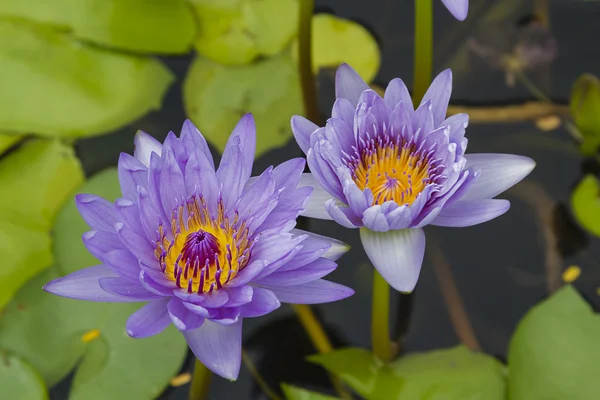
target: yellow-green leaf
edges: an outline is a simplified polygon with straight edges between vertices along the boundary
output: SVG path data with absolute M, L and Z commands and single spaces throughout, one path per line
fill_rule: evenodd
M 196 30 L 193 13 L 184 0 L 26 0 L 0 0 L 0 17 L 22 18 L 41 23 L 53 25 L 57 29 L 67 30 L 77 38 L 103 45 L 134 51 L 157 53 L 186 53 L 191 46 Z
M 110 131 L 135 120 L 149 111 L 160 107 L 163 95 L 173 79 L 172 75 L 159 61 L 149 58 L 116 53 L 98 48 L 83 45 L 66 34 L 57 33 L 48 28 L 0 20 L 0 122 L 0 128 L 12 132 L 33 133 L 47 136 L 76 137 L 98 134 Z
M 312 30 L 312 57 L 313 69 L 316 74 L 320 68 L 336 68 L 342 63 L 347 63 L 354 68 L 361 77 L 367 82 L 371 82 L 378 73 L 380 65 L 380 52 L 377 42 L 370 32 L 358 23 L 328 14 L 318 14 L 313 17 Z M 298 49 L 298 40 L 296 39 L 293 46 L 293 54 L 297 59 Z
M 12 355 L 0 351 L 0 388 L 2 394 L 2 398 L 8 399 L 29 400 L 45 400 L 49 398 L 46 387 L 39 373 L 30 365 L 21 359 Z
M 3 257 L 0 267 L 0 309 L 13 296 L 17 289 L 43 269 L 49 267 L 52 263 L 51 246 L 49 232 L 56 214 L 66 199 L 83 180 L 83 172 L 72 148 L 57 141 L 36 140 L 27 142 L 21 147 L 0 160 L 0 243 L 2 243 Z
M 509 372 L 509 396 L 511 400 L 530 400 L 534 399 L 555 400 L 575 399 L 580 400 L 596 400 L 600 391 L 600 386 L 598 362 L 600 358 L 600 318 L 572 286 L 568 285 L 559 290 L 548 299 L 537 305 L 520 321 L 510 343 L 508 356 Z
M 585 145 L 581 147 L 584 154 L 589 155 L 595 153 L 600 143 L 600 81 L 594 76 L 590 74 L 584 74 L 577 80 L 573 86 L 571 94 L 570 105 L 571 111 L 575 124 L 585 140 Z
M 338 400 L 338 398 L 314 392 L 291 385 L 283 384 L 281 386 L 285 395 L 286 400 Z
M 285 144 L 292 136 L 290 121 L 291 115 L 303 113 L 299 79 L 297 69 L 289 54 L 284 53 L 275 57 L 244 66 L 225 66 L 202 57 L 197 57 L 190 68 L 184 84 L 184 103 L 187 114 L 211 143 L 222 151 L 231 132 L 241 116 L 249 112 L 253 113 L 257 127 L 257 157 L 267 151 Z
M 600 236 L 600 183 L 594 175 L 590 174 L 584 177 L 575 188 L 571 196 L 571 206 L 575 217 L 581 226 L 594 235 Z
M 298 6 L 298 0 L 190 0 L 199 21 L 199 32 L 195 42 L 195 47 L 199 53 L 223 64 L 247 64 L 262 55 L 274 55 L 278 53 L 291 41 L 297 30 Z
M 20 141 L 23 137 L 19 135 L 16 135 L 0 133 L 0 156 L 8 149 L 10 148 Z

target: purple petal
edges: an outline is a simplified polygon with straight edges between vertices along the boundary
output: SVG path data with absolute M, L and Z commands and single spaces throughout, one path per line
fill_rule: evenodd
M 302 173 L 306 165 L 306 160 L 303 158 L 294 158 L 282 163 L 273 169 L 272 173 L 272 177 L 275 183 L 275 187 L 284 188 L 288 191 L 293 190 L 299 186 L 299 183 L 303 174 Z
M 243 152 L 240 146 L 230 145 L 226 150 L 222 158 L 218 169 L 216 173 L 217 181 L 221 185 L 225 209 L 230 209 L 239 198 L 249 178 L 251 170 L 247 170 Z
M 431 101 L 434 123 L 434 127 L 439 127 L 442 122 L 446 119 L 446 114 L 452 90 L 452 73 L 451 69 L 446 69 L 439 74 L 433 81 L 422 99 L 421 104 Z
M 169 217 L 177 207 L 184 204 L 187 197 L 183 174 L 172 151 L 168 150 L 163 158 L 164 164 L 160 176 L 160 198 L 164 213 Z
M 346 199 L 352 211 L 356 215 L 361 215 L 372 205 L 373 201 L 373 196 L 369 188 L 364 191 L 360 190 L 356 184 L 351 180 L 349 179 L 345 182 L 343 191 Z
M 460 113 L 462 114 L 456 114 L 449 117 L 440 124 L 442 126 L 448 126 L 450 129 L 449 137 L 451 142 L 455 143 L 460 144 L 460 141 L 464 138 L 465 132 L 469 122 L 469 118 L 468 114 Z
M 212 213 L 216 212 L 217 194 L 218 196 L 219 186 L 216 174 L 211 164 L 210 159 L 208 159 L 201 154 L 192 153 L 186 166 L 185 173 L 185 185 L 186 189 L 189 194 L 201 195 L 206 201 L 207 205 Z
M 394 110 L 399 103 L 401 102 L 406 105 L 412 104 L 410 94 L 406 86 L 402 80 L 398 78 L 395 78 L 390 81 L 385 91 L 384 100 L 391 110 Z
M 343 242 L 336 239 L 297 229 L 293 229 L 290 233 L 301 235 L 306 235 L 307 237 L 302 243 L 303 247 L 302 251 L 297 255 L 300 256 L 305 250 L 314 251 L 320 249 L 324 249 L 323 253 L 319 252 L 319 256 L 335 261 L 337 260 L 350 249 L 350 246 Z
M 367 255 L 374 266 L 384 279 L 395 289 L 401 292 L 408 293 L 412 292 L 417 282 L 424 256 L 425 244 L 425 235 L 422 229 L 407 229 L 395 231 L 383 232 L 374 232 L 362 227 L 360 231 L 360 235 L 363 246 Z
M 210 321 L 222 325 L 232 325 L 240 320 L 241 308 L 239 307 L 224 307 L 218 309 L 210 318 Z
M 380 232 L 387 232 L 390 228 L 387 219 L 381 210 L 381 205 L 375 205 L 368 208 L 364 213 L 362 218 L 362 222 L 366 228 L 373 231 Z
M 137 160 L 146 167 L 150 166 L 151 153 L 156 153 L 159 157 L 162 153 L 162 144 L 154 138 L 148 134 L 142 131 L 138 131 L 135 136 L 134 143 L 135 146 L 134 155 Z
M 229 298 L 225 306 L 228 307 L 238 307 L 248 303 L 252 301 L 253 297 L 253 287 L 245 285 L 247 286 L 235 287 L 225 287 L 224 289 L 227 293 Z
M 120 221 L 124 222 L 129 228 L 135 231 L 142 231 L 143 229 L 141 223 L 139 210 L 138 206 L 134 201 L 124 198 L 120 198 L 115 201 L 114 208 L 118 216 Z M 114 232 L 114 226 L 113 229 Z
M 365 83 L 355 70 L 347 64 L 343 63 L 338 68 L 336 72 L 336 79 L 335 86 L 336 98 L 345 98 L 351 103 L 353 107 L 356 107 L 359 98 L 363 91 L 368 90 L 369 86 Z
M 301 178 L 298 187 L 303 187 L 308 186 L 314 188 L 308 200 L 304 206 L 304 210 L 301 215 L 312 218 L 331 220 L 332 219 L 325 207 L 325 203 L 334 197 L 326 191 L 317 181 L 311 173 L 304 173 Z
M 487 199 L 492 198 L 518 183 L 530 173 L 536 165 L 535 161 L 527 157 L 507 154 L 466 154 L 467 163 L 465 168 L 469 168 L 473 170 L 481 170 L 481 174 L 477 180 L 466 193 L 461 200 L 470 200 Z
M 206 320 L 200 328 L 194 330 L 183 332 L 184 337 L 195 355 L 205 366 L 215 373 L 227 379 L 234 380 L 238 377 L 241 361 L 241 345 L 242 319 L 231 325 L 225 326 Z
M 281 304 L 276 295 L 270 290 L 259 287 L 253 287 L 254 293 L 251 302 L 242 306 L 240 316 L 245 318 L 248 317 L 256 317 L 265 315 L 279 308 Z
M 147 290 L 152 293 L 163 296 L 172 296 L 174 292 L 178 292 L 174 283 L 168 280 L 160 271 L 156 271 L 152 269 L 145 267 L 143 263 L 140 263 L 143 269 L 139 275 L 139 280 L 143 287 Z
M 140 271 L 139 262 L 128 250 L 114 250 L 105 254 L 103 258 L 103 262 L 117 273 L 121 277 L 127 279 L 132 282 L 139 282 L 139 275 Z
M 135 312 L 128 318 L 126 325 L 126 330 L 128 335 L 134 338 L 141 338 L 153 336 L 161 332 L 172 323 L 167 310 L 167 305 L 170 299 L 168 298 L 162 298 L 151 301 Z
M 440 213 L 431 223 L 433 225 L 449 227 L 463 227 L 475 225 L 491 220 L 507 212 L 510 207 L 510 201 L 502 199 L 483 199 L 485 200 L 459 201 L 451 205 L 444 207 Z
M 98 196 L 87 194 L 80 194 L 76 196 L 76 205 L 81 215 L 88 225 L 94 230 L 111 232 L 114 233 L 114 225 L 118 220 L 115 218 L 114 207 L 112 203 Z
M 123 197 L 133 200 L 137 199 L 137 187 L 140 186 L 146 189 L 148 182 L 148 169 L 134 157 L 125 153 L 121 153 L 118 162 L 118 173 L 119 181 Z
M 169 316 L 174 325 L 181 331 L 187 331 L 199 328 L 204 323 L 204 318 L 185 307 L 181 300 L 175 297 L 172 297 L 167 306 Z
M 211 152 L 205 139 L 197 128 L 190 120 L 186 120 L 183 125 L 180 136 L 185 145 L 189 139 L 194 144 L 195 148 L 187 150 L 190 151 L 190 155 L 195 153 L 196 151 L 200 151 L 205 157 L 214 171 L 214 164 Z
M 147 301 L 156 299 L 162 297 L 153 293 L 148 292 L 141 284 L 140 282 L 134 282 L 126 280 L 120 277 L 107 277 L 103 278 L 100 278 L 98 282 L 102 289 L 109 293 L 119 296 L 132 298 L 132 301 Z
M 147 239 L 152 240 L 159 240 L 159 235 L 158 229 L 162 222 L 162 214 L 152 200 L 148 192 L 144 188 L 139 188 L 138 199 L 138 205 L 140 216 L 140 222 Z
M 320 140 L 314 147 L 310 149 L 307 155 L 307 161 L 313 175 L 322 187 L 334 197 L 343 200 L 344 196 L 339 178 L 336 172 L 341 163 L 336 163 L 339 159 L 339 154 L 335 153 L 333 146 L 326 140 Z
M 337 98 L 332 108 L 332 118 L 340 119 L 344 121 L 348 126 L 352 126 L 353 124 L 355 108 L 347 99 L 343 98 Z
M 154 254 L 154 248 L 146 238 L 131 230 L 121 223 L 117 223 L 115 226 L 117 231 L 118 236 L 127 249 L 137 258 L 148 265 L 154 265 L 159 262 Z
M 118 277 L 109 267 L 103 265 L 99 265 L 80 270 L 63 277 L 54 280 L 46 284 L 43 289 L 48 292 L 60 296 L 69 298 L 99 302 L 136 302 L 141 300 L 130 298 L 115 295 L 107 292 L 101 288 L 98 281 L 102 278 L 113 277 Z
M 256 260 L 251 262 L 247 265 L 239 272 L 235 278 L 234 278 L 228 283 L 228 287 L 238 287 L 244 285 L 249 282 L 265 269 L 266 263 L 264 260 Z
M 244 178 L 246 182 L 251 173 L 254 160 L 256 145 L 256 128 L 254 119 L 252 114 L 248 113 L 242 117 L 233 130 L 224 151 L 223 157 L 224 159 L 227 152 L 227 148 L 230 144 L 234 144 L 237 142 L 236 138 L 239 138 L 239 146 L 242 151 L 244 162 L 244 171 L 248 175 Z
M 281 302 L 296 304 L 315 304 L 326 303 L 340 300 L 348 297 L 354 294 L 354 290 L 339 284 L 328 281 L 322 279 L 318 279 L 309 283 L 295 286 L 279 287 L 270 286 L 266 288 L 273 292 Z
M 430 101 L 427 101 L 419 106 L 415 111 L 412 117 L 413 131 L 416 132 L 420 129 L 419 138 L 423 139 L 433 130 L 435 125 L 433 116 L 432 105 Z
M 325 206 L 327 211 L 332 218 L 334 220 L 339 224 L 347 228 L 353 229 L 362 226 L 362 222 L 359 217 L 353 214 L 351 209 L 349 207 L 342 205 L 338 205 L 334 199 L 329 199 L 331 200 L 327 201 Z
M 441 0 L 453 16 L 459 21 L 463 21 L 467 18 L 468 12 L 469 0 Z
M 103 231 L 88 231 L 82 236 L 82 240 L 85 246 L 92 255 L 101 261 L 105 261 L 103 259 L 105 254 L 111 251 L 124 249 L 124 246 L 121 240 L 116 234 Z
M 255 284 L 270 286 L 296 286 L 316 280 L 325 276 L 334 270 L 337 266 L 336 262 L 323 258 L 319 258 L 319 259 L 291 271 L 277 271 L 264 278 L 257 280 Z
M 310 147 L 310 138 L 313 132 L 319 128 L 318 126 L 309 120 L 301 116 L 296 115 L 291 118 L 291 128 L 294 136 L 298 145 L 306 155 Z

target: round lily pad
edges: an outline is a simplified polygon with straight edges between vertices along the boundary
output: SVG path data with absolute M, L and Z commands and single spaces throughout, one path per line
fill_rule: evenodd
M 9 399 L 30 400 L 45 400 L 49 399 L 48 393 L 44 382 L 38 372 L 30 365 L 21 359 L 0 350 L 0 387 L 3 398 Z

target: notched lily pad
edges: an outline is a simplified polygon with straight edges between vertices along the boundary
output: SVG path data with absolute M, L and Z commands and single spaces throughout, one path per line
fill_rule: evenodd
M 51 1 L 39 0 L 0 0 L 0 16 L 27 19 L 35 22 L 53 25 L 56 29 L 67 30 L 77 38 L 103 45 L 131 51 L 174 54 L 187 52 L 191 46 L 195 32 L 195 24 L 193 13 L 184 0 L 55 0 Z
M 297 31 L 298 7 L 298 0 L 189 0 L 198 18 L 199 32 L 195 42 L 195 47 L 199 53 L 215 61 L 225 64 L 245 64 L 251 62 L 261 55 L 271 56 L 280 52 L 291 40 Z
M 244 66 L 225 66 L 202 57 L 197 57 L 190 68 L 183 87 L 186 113 L 210 142 L 222 152 L 232 130 L 242 115 L 249 112 L 253 113 L 257 128 L 257 142 L 256 153 L 257 157 L 267 151 L 285 144 L 292 136 L 290 121 L 292 115 L 301 114 L 303 109 L 298 72 L 295 64 L 287 52 L 275 57 Z
M 175 78 L 159 61 L 150 58 L 127 55 L 84 45 L 65 34 L 58 33 L 50 28 L 15 22 L 0 20 L 0 119 L 0 125 L 4 130 L 17 133 L 32 133 L 45 136 L 68 137 L 88 136 L 108 132 L 124 125 L 159 107 L 166 90 Z

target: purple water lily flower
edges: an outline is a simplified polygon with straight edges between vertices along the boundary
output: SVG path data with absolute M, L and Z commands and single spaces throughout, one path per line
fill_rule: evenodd
M 135 157 L 122 153 L 118 165 L 119 179 L 123 196 L 114 203 L 93 195 L 78 195 L 76 200 L 79 211 L 92 230 L 83 236 L 86 247 L 102 264 L 81 270 L 48 283 L 44 288 L 48 292 L 70 298 L 104 302 L 149 302 L 128 318 L 126 329 L 130 336 L 138 338 L 155 335 L 172 323 L 182 332 L 196 357 L 215 373 L 232 380 L 237 378 L 241 360 L 242 318 L 262 316 L 278 308 L 281 302 L 309 304 L 330 302 L 348 297 L 354 292 L 349 288 L 321 279 L 336 267 L 336 261 L 348 248 L 339 241 L 293 228 L 311 192 L 311 188 L 297 188 L 306 162 L 300 158 L 290 160 L 275 168 L 269 168 L 256 178 L 250 178 L 255 150 L 255 127 L 252 115 L 246 115 L 239 122 L 229 139 L 219 166 L 216 170 L 206 141 L 191 122 L 186 120 L 179 139 L 171 131 L 162 145 L 143 131 L 136 136 Z
M 467 17 L 468 13 L 469 0 L 442 0 L 442 1 L 446 7 L 454 17 L 460 21 L 464 21 Z
M 336 79 L 336 101 L 326 126 L 321 128 L 301 116 L 292 117 L 292 130 L 299 145 L 306 154 L 312 174 L 304 174 L 301 185 L 312 186 L 314 190 L 304 215 L 317 218 L 332 219 L 347 228 L 358 228 L 365 251 L 375 267 L 391 286 L 402 292 L 411 292 L 416 285 L 424 256 L 425 236 L 422 227 L 429 224 L 450 227 L 464 227 L 486 222 L 506 212 L 511 204 L 506 200 L 492 198 L 518 182 L 531 172 L 536 163 L 528 157 L 502 154 L 465 154 L 468 140 L 464 137 L 469 115 L 459 114 L 446 118 L 452 83 L 452 73 L 448 69 L 436 77 L 417 109 L 413 109 L 411 98 L 405 84 L 398 78 L 390 82 L 382 98 L 366 84 L 350 66 L 343 64 L 338 69 Z

